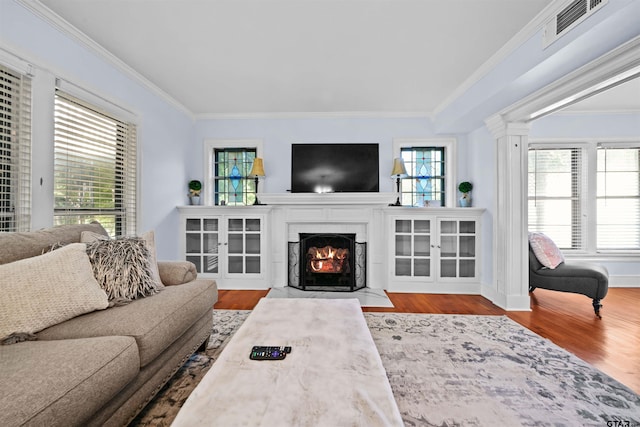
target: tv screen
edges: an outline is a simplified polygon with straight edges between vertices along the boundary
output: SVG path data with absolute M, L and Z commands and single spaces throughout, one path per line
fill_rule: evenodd
M 291 192 L 295 193 L 310 192 L 322 193 L 333 192 L 379 192 L 379 149 L 378 144 L 313 144 L 292 144 L 292 159 Z

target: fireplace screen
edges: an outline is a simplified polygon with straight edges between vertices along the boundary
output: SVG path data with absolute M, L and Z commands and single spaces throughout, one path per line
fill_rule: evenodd
M 300 242 L 289 242 L 289 286 L 305 290 L 315 290 L 352 291 L 366 286 L 366 243 L 355 242 L 355 234 L 314 234 L 300 233 Z

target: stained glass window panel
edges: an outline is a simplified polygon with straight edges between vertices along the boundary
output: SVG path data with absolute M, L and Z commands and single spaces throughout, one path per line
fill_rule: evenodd
M 253 162 L 256 157 L 256 150 L 252 148 L 229 148 L 215 150 L 214 174 L 215 178 L 215 205 L 227 205 L 231 206 L 252 205 L 255 201 L 256 196 L 255 183 L 253 179 L 248 178 Z
M 409 206 L 444 206 L 445 202 L 445 147 L 406 147 L 401 149 L 401 156 L 404 162 L 408 176 L 402 180 L 401 187 L 401 195 L 402 205 Z

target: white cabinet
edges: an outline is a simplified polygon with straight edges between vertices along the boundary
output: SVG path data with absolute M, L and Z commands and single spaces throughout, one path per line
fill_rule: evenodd
M 199 275 L 216 279 L 220 288 L 261 288 L 266 286 L 266 251 L 267 246 L 266 227 L 267 221 L 264 213 L 257 212 L 250 207 L 242 208 L 200 208 L 180 207 L 183 230 L 183 240 L 182 251 L 186 260 L 194 263 Z
M 479 289 L 479 243 L 481 210 L 458 210 L 451 213 L 440 213 L 436 214 L 429 210 L 420 211 L 416 210 L 396 215 L 388 215 L 390 242 L 389 290 L 393 291 L 446 293 L 469 292 L 477 293 Z

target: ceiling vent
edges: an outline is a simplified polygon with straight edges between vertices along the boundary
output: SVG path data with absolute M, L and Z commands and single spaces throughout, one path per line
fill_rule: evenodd
M 544 25 L 543 38 L 543 46 L 545 48 L 561 37 L 574 27 L 608 3 L 608 0 L 571 0 L 566 6 Z

